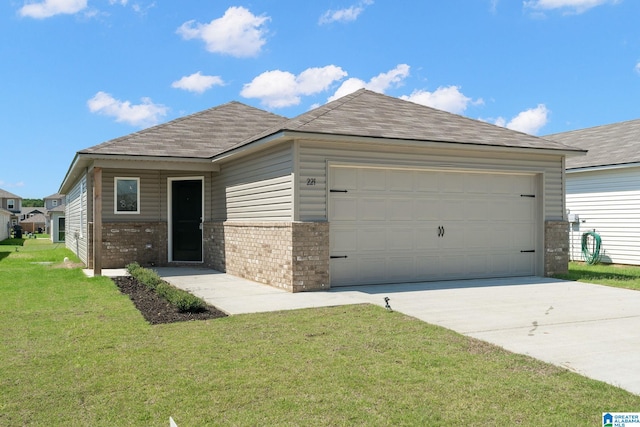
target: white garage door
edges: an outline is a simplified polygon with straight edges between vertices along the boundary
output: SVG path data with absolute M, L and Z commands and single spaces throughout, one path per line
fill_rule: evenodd
M 331 286 L 337 286 L 441 280 L 535 275 L 536 258 L 536 181 L 534 175 L 451 172 L 344 166 L 331 166 L 329 199 Z

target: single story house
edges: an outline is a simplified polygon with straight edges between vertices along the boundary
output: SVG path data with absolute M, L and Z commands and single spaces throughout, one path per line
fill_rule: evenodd
M 47 224 L 47 220 L 46 216 L 42 213 L 31 213 L 28 217 L 20 222 L 22 228 L 24 233 L 38 233 L 45 232 Z
M 570 256 L 572 260 L 583 260 L 581 245 L 583 232 L 594 231 L 601 237 L 601 262 L 635 265 L 640 265 L 640 120 L 628 121 L 550 135 L 544 138 L 588 150 L 587 156 L 567 158 L 566 165 L 567 170 L 566 197 L 568 216 L 571 220 L 570 235 Z
M 236 102 L 232 102 L 78 151 L 58 191 L 66 195 L 66 243 L 95 273 L 136 261 L 145 266 L 200 265 L 295 292 L 349 285 L 555 274 L 568 270 L 568 225 L 565 213 L 565 156 L 585 154 L 576 148 L 363 89 L 290 119 Z

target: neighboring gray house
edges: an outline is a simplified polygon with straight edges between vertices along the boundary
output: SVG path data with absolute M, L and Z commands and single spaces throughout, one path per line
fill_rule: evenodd
M 65 206 L 64 208 L 65 200 L 65 194 L 56 193 L 44 198 L 44 202 L 47 213 L 47 232 L 50 233 L 50 237 L 53 243 L 65 242 Z
M 51 195 L 44 198 L 44 207 L 47 212 L 52 210 L 62 205 L 64 205 L 65 195 L 60 193 L 56 193 Z
M 66 195 L 66 245 L 99 274 L 102 268 L 117 268 L 135 260 L 146 266 L 200 265 L 296 292 L 346 285 L 553 274 L 567 270 L 568 227 L 564 199 L 564 157 L 583 154 L 583 150 L 365 90 L 361 90 L 291 119 L 233 102 L 78 151 L 59 190 Z
M 544 138 L 589 150 L 587 156 L 568 158 L 566 162 L 567 176 L 567 206 L 572 222 L 570 229 L 571 248 L 570 253 L 572 260 L 582 260 L 581 239 L 583 233 L 594 230 L 602 237 L 601 262 L 640 265 L 640 120 L 629 121 L 551 135 Z
M 10 223 L 12 227 L 13 226 L 18 224 L 21 211 L 22 207 L 22 198 L 19 196 L 4 190 L 0 189 L 0 209 L 5 209 L 11 213 Z

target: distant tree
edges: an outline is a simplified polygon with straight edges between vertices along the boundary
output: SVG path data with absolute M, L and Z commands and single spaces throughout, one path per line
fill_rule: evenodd
M 44 207 L 44 200 L 42 199 L 22 199 L 22 207 Z

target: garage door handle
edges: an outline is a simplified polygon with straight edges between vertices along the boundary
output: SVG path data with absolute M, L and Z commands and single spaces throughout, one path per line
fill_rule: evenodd
M 330 256 L 330 259 L 332 259 L 345 258 L 345 260 L 348 256 L 347 255 L 344 255 L 340 256 Z
M 438 237 L 443 237 L 445 233 L 445 228 L 442 226 L 438 226 Z
M 522 250 L 519 252 L 524 253 L 535 253 L 535 250 Z
M 341 190 L 333 189 L 329 189 L 330 193 L 346 193 L 349 191 L 345 190 Z

